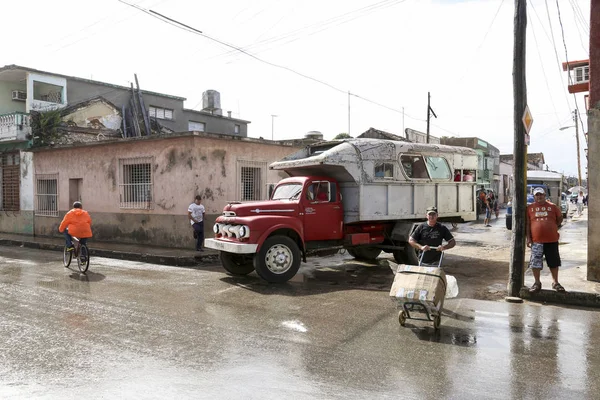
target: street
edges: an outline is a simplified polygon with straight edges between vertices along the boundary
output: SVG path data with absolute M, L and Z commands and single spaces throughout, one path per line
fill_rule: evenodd
M 398 324 L 396 307 L 388 297 L 389 287 L 361 286 L 350 280 L 332 281 L 300 278 L 282 285 L 268 285 L 254 276 L 232 279 L 218 266 L 199 269 L 178 268 L 103 258 L 93 258 L 87 276 L 63 267 L 60 252 L 0 246 L 0 358 L 0 397 L 4 399 L 127 398 L 227 398 L 270 399 L 289 397 L 296 399 L 375 398 L 496 398 L 500 399 L 547 398 L 574 399 L 597 398 L 600 382 L 600 356 L 598 352 L 600 325 L 595 311 L 529 303 L 515 304 L 459 298 L 445 301 L 441 331 L 435 332 L 430 323 L 408 320 L 405 329 Z

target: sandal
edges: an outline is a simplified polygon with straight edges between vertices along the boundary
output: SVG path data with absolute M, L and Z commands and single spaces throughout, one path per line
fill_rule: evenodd
M 552 288 L 558 292 L 564 293 L 565 291 L 564 287 L 559 283 L 557 282 L 552 284 Z
M 542 286 L 541 282 L 536 282 L 530 287 L 529 292 L 530 293 L 537 293 L 541 291 Z

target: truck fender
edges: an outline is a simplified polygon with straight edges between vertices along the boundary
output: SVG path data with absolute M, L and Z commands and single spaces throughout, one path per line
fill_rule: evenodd
M 305 260 L 305 244 L 303 238 L 303 231 L 287 224 L 280 223 L 275 225 L 271 227 L 266 231 L 262 234 L 257 242 L 258 246 L 257 249 L 257 253 L 259 252 L 263 244 L 268 237 L 272 235 L 272 233 L 279 230 L 288 231 L 293 231 L 297 235 L 299 242 L 299 246 L 300 250 L 303 254 Z

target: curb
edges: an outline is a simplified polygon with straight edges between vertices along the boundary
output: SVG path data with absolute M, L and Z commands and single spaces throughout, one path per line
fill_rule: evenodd
M 524 287 L 520 289 L 520 297 L 529 301 L 570 305 L 587 307 L 600 308 L 600 294 L 596 293 L 578 292 L 573 291 L 561 293 L 551 290 L 546 290 L 542 289 L 540 292 L 533 294 L 528 292 L 528 288 Z
M 191 256 L 168 256 L 143 253 L 135 253 L 115 250 L 97 249 L 91 248 L 90 253 L 92 256 L 150 263 L 155 264 L 182 267 L 186 267 L 197 266 L 201 264 L 212 263 L 218 261 L 218 254 L 211 254 Z M 55 244 L 21 241 L 9 239 L 0 239 L 0 245 L 7 245 L 62 252 L 65 246 Z

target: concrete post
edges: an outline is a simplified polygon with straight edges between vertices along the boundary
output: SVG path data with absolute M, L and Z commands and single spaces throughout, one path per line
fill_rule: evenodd
M 600 174 L 595 173 L 600 170 L 600 0 L 591 0 L 590 25 L 590 96 L 589 100 L 590 108 L 588 112 L 588 192 L 590 200 L 588 204 L 588 256 L 587 279 L 591 281 L 600 281 L 600 200 Z

